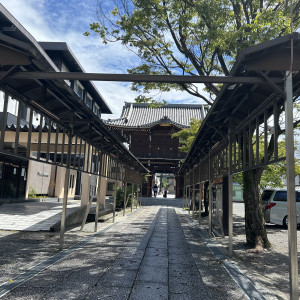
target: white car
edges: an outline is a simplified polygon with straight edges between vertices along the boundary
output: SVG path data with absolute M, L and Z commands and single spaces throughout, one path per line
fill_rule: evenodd
M 288 225 L 287 208 L 287 190 L 281 189 L 283 190 L 275 190 L 269 189 L 263 191 L 262 198 L 262 205 L 263 203 L 265 221 L 275 224 L 283 225 L 286 229 Z M 296 205 L 297 221 L 298 227 L 300 224 L 300 191 L 296 191 Z

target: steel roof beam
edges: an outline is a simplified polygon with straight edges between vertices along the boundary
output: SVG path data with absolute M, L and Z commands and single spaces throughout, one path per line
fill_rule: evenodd
M 10 76 L 10 78 L 17 79 L 36 79 L 53 80 L 57 79 L 66 80 L 77 80 L 100 81 L 110 81 L 133 82 L 154 82 L 177 83 L 232 83 L 255 84 L 270 84 L 263 79 L 258 77 L 223 76 L 192 76 L 170 75 L 157 75 L 135 74 L 116 74 L 94 73 L 70 72 L 16 72 Z M 282 83 L 282 78 L 269 78 L 275 83 Z M 0 71 L 0 78 L 3 74 Z

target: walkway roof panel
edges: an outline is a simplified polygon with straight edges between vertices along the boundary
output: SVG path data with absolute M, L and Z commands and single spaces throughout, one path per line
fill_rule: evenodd
M 63 80 L 51 79 L 15 79 L 10 77 L 15 71 L 52 72 L 61 72 L 48 55 L 41 45 L 47 49 L 51 49 L 55 48 L 59 50 L 82 72 L 84 71 L 65 43 L 43 43 L 39 44 L 9 12 L 0 3 L 0 51 L 4 51 L 9 54 L 5 56 L 0 55 L 0 70 L 5 72 L 4 76 L 0 77 L 0 88 L 4 90 L 17 99 L 20 100 L 38 112 L 42 113 L 61 126 L 70 130 L 74 130 L 74 134 L 77 134 L 108 154 L 119 157 L 120 161 L 132 168 L 133 167 L 140 172 L 145 173 L 148 171 L 144 167 L 128 149 L 120 142 L 115 134 L 109 130 L 100 118 L 93 113 L 92 109 L 88 107 L 75 93 L 73 89 Z M 87 83 L 88 91 L 99 104 L 102 113 L 112 113 L 102 97 L 91 82 Z M 19 62 L 14 64 L 15 60 Z
M 181 173 L 186 171 L 191 165 L 208 155 L 208 149 L 222 140 L 228 133 L 229 126 L 234 128 L 243 122 L 246 118 L 257 110 L 259 106 L 271 96 L 283 99 L 284 81 L 285 71 L 290 69 L 291 61 L 291 35 L 287 35 L 243 50 L 238 56 L 229 76 L 253 77 L 254 76 L 263 78 L 270 84 L 224 84 L 219 94 L 213 104 L 199 130 L 192 147 L 187 156 L 180 170 Z M 300 94 L 300 34 L 295 32 L 292 36 L 294 57 L 293 64 L 294 96 Z M 273 78 L 282 78 L 282 83 L 272 83 Z

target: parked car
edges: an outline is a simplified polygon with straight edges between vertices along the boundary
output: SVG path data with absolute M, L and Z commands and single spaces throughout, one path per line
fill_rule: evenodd
M 265 189 L 262 194 L 262 207 L 263 209 L 265 222 L 270 222 L 270 209 L 265 209 L 268 204 L 270 203 L 270 199 L 275 190 L 273 189 Z
M 279 190 L 265 189 L 262 194 L 262 205 L 263 205 L 265 221 L 274 224 L 283 225 L 286 229 L 288 225 L 287 208 L 287 190 L 283 189 Z M 296 191 L 296 205 L 297 221 L 298 227 L 300 224 L 300 191 Z

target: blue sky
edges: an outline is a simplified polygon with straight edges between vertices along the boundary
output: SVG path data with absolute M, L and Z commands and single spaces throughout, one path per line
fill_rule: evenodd
M 37 41 L 61 41 L 67 43 L 85 70 L 86 72 L 109 73 L 127 73 L 127 69 L 138 65 L 140 61 L 135 55 L 120 44 L 117 43 L 104 45 L 98 37 L 94 35 L 86 37 L 81 34 L 89 29 L 89 24 L 96 21 L 96 16 L 97 0 L 0 0 L 0 2 L 23 26 Z M 95 84 L 114 114 L 112 115 L 103 115 L 103 118 L 119 118 L 124 102 L 133 102 L 137 94 L 130 90 L 130 83 L 108 82 L 95 82 Z M 184 92 L 178 92 L 174 91 L 160 95 L 160 101 L 163 97 L 169 103 L 201 103 L 201 100 L 195 98 Z

